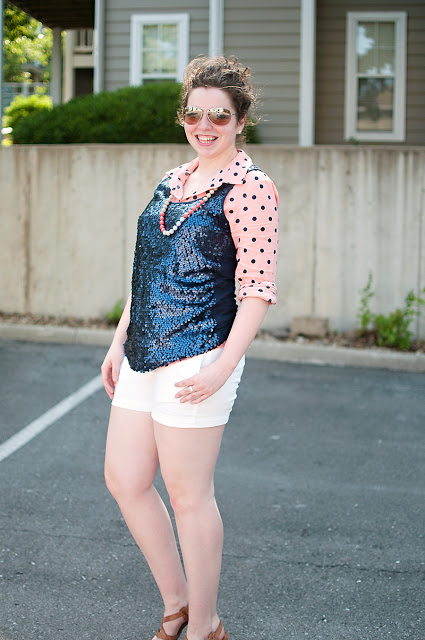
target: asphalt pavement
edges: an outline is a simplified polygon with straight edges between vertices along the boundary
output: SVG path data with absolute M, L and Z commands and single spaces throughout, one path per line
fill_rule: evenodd
M 425 640 L 425 464 L 425 378 L 424 374 L 366 368 L 324 366 L 248 358 L 239 396 L 225 433 L 216 473 L 216 495 L 226 529 L 218 611 L 232 640 Z M 98 390 L 56 419 L 38 435 L 0 460 L 0 640 L 151 640 L 161 617 L 161 599 L 146 565 L 103 482 L 103 456 L 110 402 L 103 390 Z M 0 368 L 3 391 L 0 402 L 0 450 L 12 437 L 97 376 L 106 348 L 81 345 L 46 344 L 0 340 Z M 160 476 L 157 486 L 168 504 Z

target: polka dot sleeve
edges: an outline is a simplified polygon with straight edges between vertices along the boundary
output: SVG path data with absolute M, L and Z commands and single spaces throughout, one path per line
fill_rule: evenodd
M 242 184 L 236 184 L 225 199 L 224 206 L 224 212 L 229 222 L 232 235 L 237 251 L 236 256 L 237 260 L 236 277 L 239 287 L 238 297 L 240 301 L 247 297 L 259 297 L 272 304 L 276 303 L 276 287 L 275 282 L 278 240 L 278 193 L 272 181 L 261 170 L 253 170 L 248 172 Z

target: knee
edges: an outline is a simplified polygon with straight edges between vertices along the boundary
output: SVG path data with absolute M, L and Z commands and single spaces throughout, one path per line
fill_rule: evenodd
M 173 489 L 169 490 L 170 503 L 176 518 L 189 514 L 199 512 L 205 508 L 210 503 L 214 503 L 214 492 L 199 493 L 198 491 L 190 490 L 184 490 L 175 486 Z
M 152 486 L 153 482 L 152 478 L 137 473 L 132 473 L 127 470 L 117 470 L 106 464 L 105 465 L 104 474 L 106 487 L 118 503 L 124 501 L 130 501 L 138 498 Z
M 195 502 L 189 494 L 176 491 L 169 493 L 171 507 L 176 517 L 177 518 L 189 512 L 194 510 L 195 506 Z
M 105 464 L 104 471 L 104 477 L 106 486 L 109 491 L 113 497 L 117 499 L 120 492 L 119 490 L 120 484 L 115 473 Z
M 107 464 L 105 464 L 104 471 L 104 477 L 106 486 L 108 490 L 111 494 L 117 501 L 123 491 L 123 487 L 118 474 L 113 471 Z

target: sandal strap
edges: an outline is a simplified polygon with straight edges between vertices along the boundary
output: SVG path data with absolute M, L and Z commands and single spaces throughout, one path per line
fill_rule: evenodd
M 168 616 L 163 617 L 162 622 L 162 624 L 176 619 L 181 618 L 187 619 L 188 617 L 188 607 L 187 605 L 183 607 L 176 613 Z
M 219 640 L 219 637 L 221 632 L 223 628 L 223 625 L 221 621 L 220 621 L 219 625 L 216 631 L 210 633 L 207 640 Z M 228 640 L 229 638 L 229 633 L 225 631 L 222 639 L 220 640 Z M 188 637 L 186 633 L 184 640 L 188 640 Z
M 208 640 L 219 640 L 219 637 L 223 629 L 223 625 L 221 621 L 220 621 L 219 625 L 215 632 L 211 632 L 208 637 Z M 229 635 L 225 630 L 224 633 L 222 640 L 228 640 L 229 636 Z
M 180 609 L 177 613 L 167 616 L 163 617 L 160 628 L 156 634 L 157 640 L 178 640 L 179 637 L 183 629 L 187 624 L 188 620 L 188 606 L 186 605 Z M 163 626 L 165 623 L 179 618 L 183 618 L 183 621 L 176 635 L 168 635 Z

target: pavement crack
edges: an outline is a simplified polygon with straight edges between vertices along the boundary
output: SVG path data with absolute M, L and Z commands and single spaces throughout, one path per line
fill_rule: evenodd
M 362 567 L 354 566 L 348 563 L 317 563 L 301 561 L 294 561 L 276 558 L 276 557 L 271 558 L 255 555 L 248 555 L 232 554 L 225 552 L 222 557 L 236 559 L 257 560 L 263 564 L 278 564 L 290 567 L 301 567 L 319 569 L 344 569 L 355 572 L 362 572 L 379 574 L 400 575 L 418 575 L 425 574 L 425 569 L 418 568 L 412 569 L 394 569 L 379 567 Z
M 68 539 L 81 540 L 98 543 L 102 542 L 121 547 L 128 547 L 137 546 L 135 542 L 131 540 L 127 542 L 118 541 L 111 540 L 105 537 L 96 537 L 65 533 L 55 533 L 23 528 L 12 530 L 9 528 L 0 527 L 0 532 L 4 531 L 12 535 L 21 533 L 25 534 L 29 534 L 34 536 L 58 539 Z

